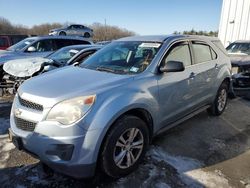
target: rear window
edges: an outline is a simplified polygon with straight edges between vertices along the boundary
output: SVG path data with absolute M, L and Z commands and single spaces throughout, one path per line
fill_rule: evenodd
M 0 46 L 3 47 L 8 47 L 8 42 L 6 38 L 4 38 L 0 37 Z

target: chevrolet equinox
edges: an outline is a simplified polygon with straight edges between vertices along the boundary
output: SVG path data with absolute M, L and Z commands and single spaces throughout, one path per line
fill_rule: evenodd
M 16 147 L 37 156 L 41 161 L 56 171 L 78 178 L 94 176 L 96 169 L 101 168 L 103 172 L 112 177 L 120 177 L 128 174 L 135 170 L 143 159 L 147 148 L 153 137 L 189 118 L 201 111 L 206 110 L 211 114 L 217 116 L 223 113 L 226 107 L 231 80 L 231 66 L 230 61 L 220 41 L 216 38 L 197 36 L 169 35 L 167 36 L 139 36 L 123 38 L 113 42 L 103 48 L 79 65 L 62 68 L 33 78 L 23 83 L 18 90 L 13 103 L 10 121 L 11 126 L 9 135 Z

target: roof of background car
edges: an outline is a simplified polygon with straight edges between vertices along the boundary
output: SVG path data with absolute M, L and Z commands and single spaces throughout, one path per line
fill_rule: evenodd
M 44 36 L 41 36 L 29 37 L 29 39 L 35 39 L 33 40 L 44 39 L 66 39 L 79 40 L 90 41 L 92 40 L 88 39 L 78 36 L 59 36 L 61 35 L 57 36 L 48 35 Z
M 167 40 L 168 39 L 173 39 L 171 40 L 182 38 L 198 39 L 205 40 L 219 40 L 218 38 L 214 37 L 203 36 L 193 35 L 179 35 L 173 34 L 171 35 L 156 35 L 140 36 L 135 36 L 127 37 L 116 40 L 117 41 L 136 41 L 159 42 L 163 42 Z
M 98 45 L 94 45 L 88 44 L 90 45 L 74 45 L 66 46 L 60 49 L 83 49 L 91 47 L 94 47 Z
M 231 43 L 250 43 L 250 40 L 237 40 L 233 42 Z

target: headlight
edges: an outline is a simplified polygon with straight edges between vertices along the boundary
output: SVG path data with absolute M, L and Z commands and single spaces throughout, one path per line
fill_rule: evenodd
M 91 95 L 91 96 L 78 97 L 73 99 L 63 101 L 57 104 L 52 108 L 47 116 L 46 120 L 51 121 L 56 121 L 62 124 L 63 125 L 69 125 L 74 123 L 83 117 L 89 110 L 94 103 L 95 101 L 96 96 L 95 95 Z
M 231 71 L 232 73 L 232 75 L 237 74 L 238 74 L 239 70 L 239 67 L 232 67 Z

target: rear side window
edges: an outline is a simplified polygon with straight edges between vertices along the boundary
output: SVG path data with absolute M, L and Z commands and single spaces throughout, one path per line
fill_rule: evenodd
M 185 66 L 187 66 L 191 65 L 191 58 L 189 46 L 187 42 L 179 42 L 181 43 L 177 43 L 172 46 L 167 55 L 165 58 L 164 63 L 165 64 L 169 61 L 178 61 L 183 62 Z
M 204 62 L 209 61 L 210 61 L 217 58 L 217 54 L 214 51 L 209 45 L 202 43 L 196 42 L 192 42 L 193 49 L 194 53 L 195 64 Z
M 56 49 L 59 49 L 63 47 L 72 45 L 73 44 L 71 40 L 60 39 L 56 39 L 54 40 L 56 47 Z
M 0 37 L 0 46 L 3 47 L 8 47 L 8 42 L 6 38 L 4 38 Z

